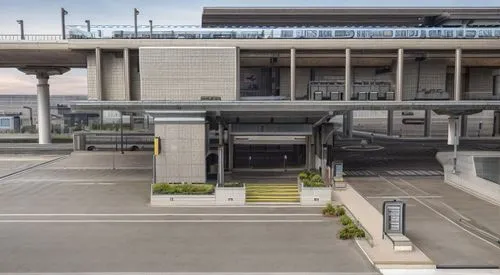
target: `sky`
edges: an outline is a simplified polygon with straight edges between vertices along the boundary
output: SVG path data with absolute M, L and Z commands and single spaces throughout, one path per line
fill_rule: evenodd
M 83 25 L 85 20 L 90 20 L 92 24 L 133 25 L 133 8 L 140 9 L 138 24 L 148 24 L 148 20 L 153 20 L 154 24 L 165 25 L 199 25 L 201 20 L 202 7 L 226 6 L 249 7 L 262 6 L 287 7 L 350 6 L 367 6 L 374 7 L 401 6 L 447 6 L 451 7 L 484 6 L 500 6 L 499 1 L 487 0 L 382 0 L 351 0 L 347 1 L 323 0 L 218 0 L 96 0 L 16 0 L 0 0 L 0 34 L 18 34 L 19 26 L 15 20 L 24 19 L 25 34 L 59 34 L 61 29 L 60 22 L 60 8 L 64 7 L 68 12 L 66 19 L 68 25 Z M 15 69 L 0 69 L 0 94 L 36 94 L 36 79 L 32 76 L 27 76 Z M 74 69 L 64 75 L 50 78 L 51 94 L 87 94 L 87 88 L 86 69 Z

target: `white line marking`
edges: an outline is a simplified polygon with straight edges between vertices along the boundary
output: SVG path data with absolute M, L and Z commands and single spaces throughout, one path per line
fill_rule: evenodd
M 425 196 L 427 195 L 419 196 L 402 196 L 392 195 L 388 195 L 386 196 L 366 196 L 366 198 L 371 199 L 398 199 L 396 198 L 405 199 L 417 198 L 426 199 L 433 199 L 444 198 L 441 196 L 437 196 L 431 195 Z
M 6 213 L 4 214 L 0 214 L 0 217 L 69 217 L 74 216 L 87 217 L 123 217 L 152 216 L 157 217 L 180 216 L 225 216 L 229 217 L 234 216 L 238 216 L 242 217 L 249 216 L 279 216 L 281 217 L 286 216 L 290 217 L 305 216 L 322 216 L 321 214 L 311 213 L 312 214 L 304 213 L 261 213 L 263 214 L 255 213 L 219 213 L 221 214 L 213 213 L 108 213 L 65 213 L 23 213 Z
M 318 223 L 325 222 L 325 220 L 0 220 L 0 223 Z

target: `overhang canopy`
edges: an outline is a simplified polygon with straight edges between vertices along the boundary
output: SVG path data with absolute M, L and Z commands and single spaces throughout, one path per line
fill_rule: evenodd
M 472 25 L 475 20 L 489 20 L 495 22 L 500 22 L 500 7 L 462 8 L 454 8 L 444 7 L 428 8 L 386 7 L 382 8 L 368 7 L 345 7 L 311 8 L 253 8 L 231 7 L 204 7 L 202 17 L 202 27 L 286 27 L 338 26 L 397 26 L 401 27 L 430 26 L 440 26 L 451 20 L 463 20 Z

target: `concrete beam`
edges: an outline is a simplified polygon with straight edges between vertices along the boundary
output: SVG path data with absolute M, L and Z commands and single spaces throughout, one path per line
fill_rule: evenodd
M 498 50 L 500 47 L 500 40 L 490 39 L 417 39 L 369 39 L 367 44 L 367 39 L 341 39 L 337 40 L 331 39 L 320 40 L 316 39 L 229 39 L 225 40 L 219 39 L 172 39 L 170 40 L 160 39 L 74 39 L 51 44 L 68 43 L 67 47 L 71 50 L 92 50 L 98 47 L 105 49 L 121 49 L 125 48 L 136 49 L 149 46 L 172 47 L 238 47 L 243 50 L 255 49 L 260 50 L 288 50 L 292 48 L 299 50 L 313 50 L 317 49 L 326 50 L 343 50 L 347 48 L 354 50 L 378 50 L 382 49 L 391 50 L 396 50 L 402 48 L 408 50 L 454 50 L 458 48 L 465 50 Z M 8 44 L 9 48 L 13 49 L 17 49 L 14 45 L 21 47 L 28 48 L 27 41 Z M 37 48 L 39 43 L 33 43 L 29 48 Z M 4 46 L 2 42 L 0 49 Z
M 330 111 L 337 112 L 342 112 L 355 110 L 433 110 L 439 114 L 447 114 L 460 115 L 464 113 L 472 114 L 486 110 L 500 110 L 500 101 L 490 100 L 474 100 L 470 101 L 404 101 L 400 102 L 390 101 L 365 101 L 359 102 L 351 101 L 347 102 L 331 101 L 297 101 L 293 102 L 285 101 L 203 101 L 77 101 L 71 102 L 71 107 L 77 111 L 93 111 L 101 109 L 106 110 L 120 110 L 134 112 L 146 111 L 151 114 L 176 111 L 183 112 L 208 112 L 208 115 L 217 111 L 224 111 L 224 116 L 228 116 L 232 114 L 243 115 L 249 115 L 249 112 L 256 115 L 262 112 L 267 112 L 287 116 L 297 114 L 304 114 L 311 113 L 320 116 Z

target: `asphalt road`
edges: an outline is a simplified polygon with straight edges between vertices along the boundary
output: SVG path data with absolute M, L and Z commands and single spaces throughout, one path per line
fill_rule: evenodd
M 455 188 L 444 184 L 441 177 L 392 177 L 386 178 L 382 177 L 350 178 L 349 183 L 359 192 L 375 207 L 381 211 L 383 202 L 387 200 L 400 199 L 407 203 L 407 235 L 417 247 L 439 265 L 493 266 L 500 266 L 500 244 L 486 238 L 481 232 L 486 232 L 491 235 L 500 236 L 500 220 L 495 218 L 500 216 L 500 207 L 491 204 Z M 473 227 L 465 226 L 472 223 Z

